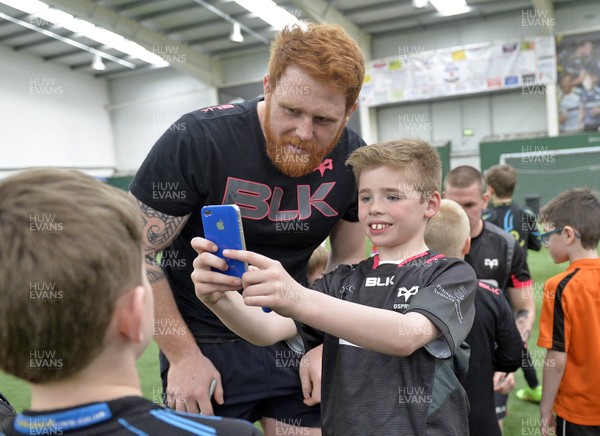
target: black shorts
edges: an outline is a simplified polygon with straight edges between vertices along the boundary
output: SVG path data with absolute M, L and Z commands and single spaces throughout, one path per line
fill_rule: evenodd
M 496 416 L 497 420 L 504 419 L 507 415 L 507 405 L 508 395 L 503 394 L 496 392 L 494 392 Z
M 308 406 L 304 405 L 299 373 L 301 355 L 293 351 L 283 342 L 267 347 L 259 347 L 242 340 L 234 342 L 199 344 L 202 352 L 215 366 L 220 372 L 224 390 L 224 405 L 212 403 L 215 415 L 238 418 L 254 422 L 264 417 L 274 418 L 284 423 L 297 426 L 320 428 L 320 405 Z M 168 372 L 168 362 L 161 352 L 160 357 L 163 392 L 165 392 Z
M 558 416 L 556 418 L 557 425 L 556 432 L 556 436 L 596 436 L 600 435 L 600 426 L 590 426 L 580 425 L 569 422 Z

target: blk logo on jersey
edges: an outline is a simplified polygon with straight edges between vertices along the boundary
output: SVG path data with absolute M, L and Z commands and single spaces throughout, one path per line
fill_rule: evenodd
M 409 290 L 405 287 L 399 287 L 398 289 L 397 298 L 403 297 L 405 303 L 408 303 L 408 300 L 413 296 L 417 294 L 419 290 L 419 286 L 412 286 Z
M 395 280 L 393 276 L 382 278 L 384 277 L 367 277 L 365 280 L 365 287 L 382 287 L 389 286 L 394 284 L 393 280 Z
M 498 259 L 493 259 L 485 258 L 484 261 L 484 266 L 489 266 L 490 269 L 494 269 L 494 268 L 498 267 L 499 264 Z
M 281 187 L 271 187 L 267 185 L 246 180 L 228 177 L 222 204 L 235 203 L 240 207 L 243 218 L 260 220 L 266 217 L 270 220 L 276 222 L 287 220 L 304 220 L 309 218 L 315 209 L 327 217 L 333 217 L 339 214 L 331 205 L 326 202 L 326 198 L 336 184 L 335 182 L 322 183 L 313 193 L 310 185 L 298 185 L 296 190 L 297 208 L 290 210 L 282 210 L 281 205 L 285 192 Z

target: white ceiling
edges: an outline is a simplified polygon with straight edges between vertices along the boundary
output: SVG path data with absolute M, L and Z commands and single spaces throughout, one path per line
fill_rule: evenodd
M 44 0 L 50 5 L 120 34 L 160 54 L 168 51 L 171 56 L 183 56 L 184 61 L 174 67 L 210 81 L 216 64 L 221 58 L 254 51 L 265 51 L 276 30 L 231 0 Z M 276 3 L 300 19 L 335 22 L 341 24 L 354 34 L 360 33 L 367 38 L 404 31 L 454 25 L 474 19 L 483 19 L 530 9 L 557 9 L 585 3 L 597 2 L 599 0 L 466 0 L 472 8 L 470 13 L 448 17 L 442 16 L 431 6 L 421 9 L 414 8 L 410 0 L 277 0 Z M 114 77 L 130 69 L 106 59 L 106 71 L 99 72 L 91 68 L 92 54 L 51 37 L 0 18 L 0 45 L 8 46 L 17 52 L 22 52 L 98 76 Z M 0 12 L 21 21 L 97 49 L 134 64 L 137 71 L 150 68 L 146 63 L 105 47 L 62 28 L 50 24 L 0 3 Z M 252 31 L 254 35 L 242 30 L 246 41 L 235 44 L 228 39 L 233 25 L 223 18 L 223 13 Z M 221 15 L 214 12 L 215 7 Z

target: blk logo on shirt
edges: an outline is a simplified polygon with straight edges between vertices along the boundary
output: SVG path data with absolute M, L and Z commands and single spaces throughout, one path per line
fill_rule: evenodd
M 383 278 L 381 277 L 367 277 L 365 280 L 365 287 L 382 287 L 392 285 L 395 283 L 393 281 L 394 277 L 392 276 L 391 276 Z

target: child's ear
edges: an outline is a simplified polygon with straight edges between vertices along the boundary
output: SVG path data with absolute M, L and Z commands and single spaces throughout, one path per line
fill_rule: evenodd
M 427 203 L 427 208 L 425 214 L 425 218 L 430 218 L 436 215 L 440 208 L 441 204 L 441 196 L 438 191 L 434 191 L 432 195 L 428 198 Z
M 144 299 L 146 291 L 142 285 L 132 288 L 123 294 L 118 300 L 116 305 L 117 327 L 120 335 L 134 342 L 140 342 L 144 340 L 144 327 L 145 308 Z
M 465 256 L 469 253 L 471 246 L 471 237 L 469 236 L 465 242 L 465 244 L 462 250 L 462 255 Z
M 571 244 L 572 243 L 578 239 L 576 235 L 576 231 L 570 226 L 565 226 L 563 230 L 563 231 L 566 235 L 567 239 L 567 243 Z

